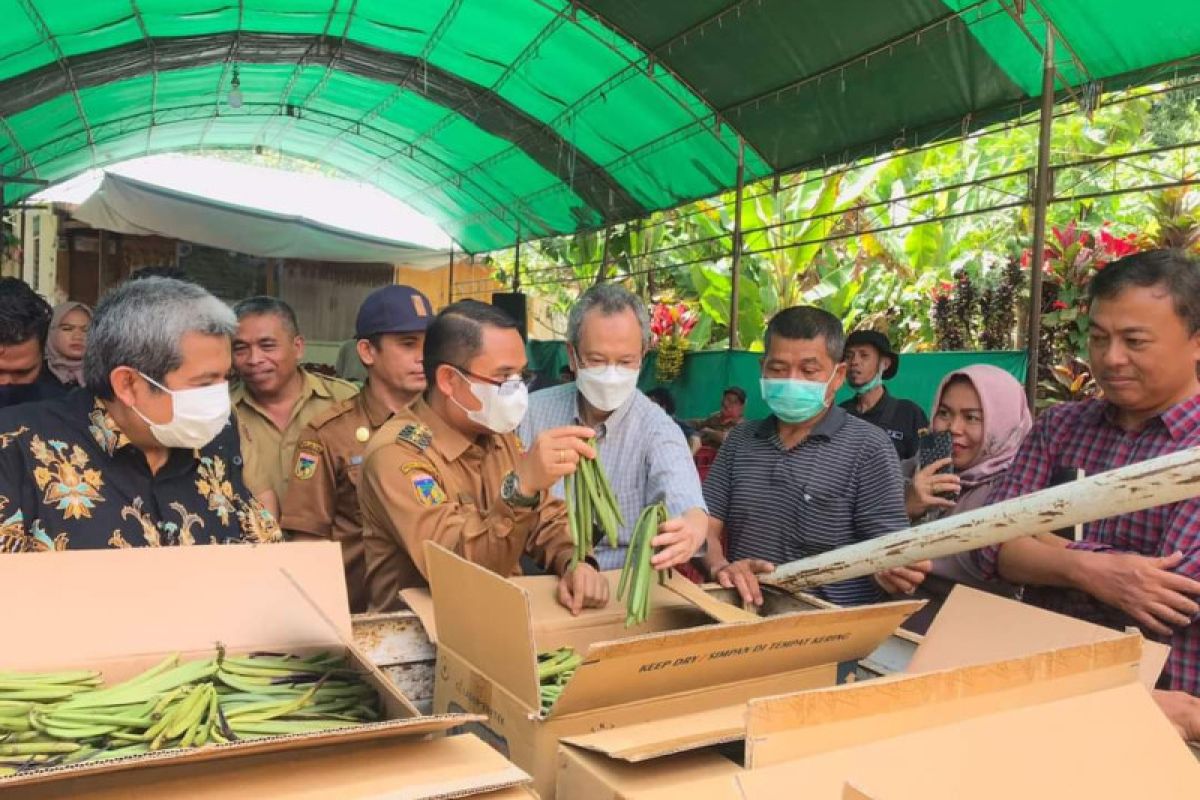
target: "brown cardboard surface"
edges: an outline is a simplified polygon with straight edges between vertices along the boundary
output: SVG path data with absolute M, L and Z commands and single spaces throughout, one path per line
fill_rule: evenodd
M 736 779 L 745 800 L 763 800 L 795 795 L 797 787 L 803 786 L 806 800 L 841 800 L 847 783 L 875 800 L 1012 800 L 1016 798 L 1087 798 L 1091 800 L 1129 800 L 1137 797 L 1158 800 L 1192 800 L 1200 796 L 1200 768 L 1143 686 L 1133 681 L 1120 686 L 991 714 L 742 773 Z
M 738 622 L 757 621 L 759 618 L 757 614 L 713 598 L 700 587 L 677 572 L 673 572 L 667 580 L 667 588 L 681 596 L 719 622 Z
M 909 664 L 907 672 L 916 673 L 1009 659 L 1029 653 L 1050 650 L 1068 645 L 1109 640 L 1123 636 L 1120 632 L 960 585 L 954 588 L 931 625 Z M 1165 664 L 1169 647 L 1146 639 L 1143 648 L 1139 677 L 1147 688 L 1153 688 Z
M 21 670 L 140 654 L 209 649 L 218 641 L 232 650 L 247 650 L 273 642 L 301 647 L 350 642 L 351 629 L 338 543 L 315 542 L 257 546 L 140 548 L 100 551 L 12 554 L 0 558 L 0 608 L 28 608 L 31 598 L 46 597 L 51 590 L 53 602 L 38 602 L 36 613 L 6 614 L 0 669 Z M 317 607 L 313 607 L 287 576 L 291 575 Z
M 335 800 L 431 800 L 435 798 L 464 797 L 527 784 L 530 778 L 473 735 L 426 740 L 387 741 L 335 746 L 306 753 L 303 758 L 283 759 L 271 756 L 249 756 L 221 766 L 220 770 L 206 764 L 150 766 L 135 772 L 73 778 L 51 784 L 11 789 L 4 795 L 7 800 L 128 800 L 149 797 L 171 800 L 205 800 L 221 798 L 278 798 L 282 800 L 328 798 Z M 496 800 L 487 794 L 483 800 Z
M 1029 706 L 1135 682 L 1141 639 L 1136 635 L 1125 635 L 1119 639 L 1031 655 L 1024 658 L 918 675 L 898 675 L 858 684 L 851 684 L 785 696 L 752 700 L 747 709 L 747 766 L 753 769 L 897 735 L 997 713 L 1015 707 Z
M 645 722 L 604 729 L 584 735 L 563 737 L 562 742 L 631 762 L 639 762 L 671 753 L 676 753 L 717 744 L 742 740 L 746 733 L 746 703 L 740 702 L 730 705 L 672 717 L 658 718 Z M 831 663 L 792 674 L 789 684 L 794 691 L 832 686 L 836 681 L 836 665 Z
M 751 622 L 713 625 L 594 644 L 587 651 L 584 662 L 566 686 L 551 715 L 567 715 L 600 707 L 684 692 L 864 657 L 878 646 L 907 616 L 920 607 L 920 603 L 897 603 L 851 609 L 826 610 L 764 618 Z
M 653 720 L 672 719 L 689 713 L 742 704 L 754 697 L 771 696 L 806 688 L 818 679 L 813 672 L 805 671 L 711 687 L 694 693 L 679 694 L 560 717 L 538 718 L 523 703 L 444 647 L 439 654 L 435 685 L 434 710 L 464 711 L 487 715 L 487 733 L 480 736 L 491 742 L 515 764 L 534 776 L 536 790 L 547 800 L 554 796 L 557 748 L 560 740 L 603 730 L 621 728 Z M 657 752 L 667 754 L 688 748 L 673 741 L 680 731 L 663 725 Z M 836 679 L 836 665 L 823 665 L 825 685 Z
M 539 694 L 535 650 L 528 595 L 524 590 L 484 568 L 470 562 L 431 542 L 425 542 L 425 551 L 431 589 L 435 600 L 434 613 L 440 646 L 450 647 L 473 664 L 487 665 L 492 676 L 531 708 L 539 706 Z
M 420 621 L 427 637 L 432 644 L 436 646 L 437 642 L 436 622 L 432 596 L 428 588 L 406 589 L 400 592 L 401 598 Z
M 614 570 L 601 573 L 610 586 L 610 603 L 602 609 L 587 609 L 577 617 L 557 602 L 557 579 L 551 576 L 534 576 L 514 578 L 510 581 L 528 593 L 536 643 L 541 651 L 569 644 L 582 652 L 590 642 L 615 639 L 711 624 L 714 618 L 674 592 L 653 583 L 650 588 L 651 612 L 646 622 L 632 629 L 625 626 L 626 611 L 623 603 L 616 600 L 620 572 Z
M 689 800 L 739 800 L 734 778 L 743 771 L 739 765 L 712 751 L 689 752 L 657 759 L 649 764 L 633 765 L 569 747 L 559 749 L 559 769 L 556 788 L 558 797 L 573 800 L 615 800 L 619 798 L 635 798 L 639 800 L 665 800 L 685 797 Z

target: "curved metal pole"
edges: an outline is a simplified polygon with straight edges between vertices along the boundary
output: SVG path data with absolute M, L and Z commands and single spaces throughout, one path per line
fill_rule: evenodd
M 1054 39 L 1052 31 L 1047 27 L 1043 59 L 1042 103 L 1039 124 L 1038 156 L 1034 184 L 1034 227 L 1031 264 L 1030 303 L 1027 337 L 1028 369 L 1026 380 L 1027 402 L 1031 410 L 1035 409 L 1038 383 L 1044 255 L 1046 235 L 1046 216 L 1051 194 L 1050 148 L 1052 128 L 1055 90 Z

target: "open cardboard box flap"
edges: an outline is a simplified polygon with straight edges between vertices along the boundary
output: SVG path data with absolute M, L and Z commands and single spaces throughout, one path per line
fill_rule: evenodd
M 993 712 L 888 736 L 872 735 L 855 744 L 804 757 L 794 755 L 772 766 L 750 769 L 736 776 L 737 797 L 758 800 L 794 795 L 797 785 L 810 800 L 843 800 L 847 783 L 872 800 L 1010 800 L 1014 798 L 1088 798 L 1092 800 L 1123 800 L 1142 796 L 1158 800 L 1193 800 L 1200 795 L 1200 767 L 1144 687 L 1131 677 L 1121 684 L 1026 705 L 996 708 Z M 866 718 L 857 723 L 869 727 L 878 724 L 878 718 Z
M 915 675 L 899 674 L 869 681 L 749 701 L 746 718 L 747 766 L 753 769 L 918 730 L 959 722 L 1012 708 L 1035 705 L 1135 682 L 1142 641 L 1138 634 L 1119 634 L 1117 639 L 1080 644 L 1008 660 Z
M 215 770 L 207 764 L 178 764 L 109 775 L 78 777 L 51 784 L 11 789 L 5 796 L 14 800 L 127 800 L 134 797 L 151 797 L 163 800 L 216 800 L 231 797 L 268 797 L 280 800 L 381 800 L 439 800 L 487 793 L 488 800 L 499 790 L 529 785 L 531 779 L 484 742 L 469 734 L 422 741 L 400 740 L 335 746 L 308 753 L 301 759 L 280 759 L 267 756 L 248 756 Z
M 554 718 L 593 709 L 791 672 L 863 657 L 875 649 L 901 622 L 923 605 L 911 601 L 848 609 L 814 611 L 743 622 L 702 626 L 593 643 L 550 714 Z M 534 596 L 524 587 L 469 562 L 429 542 L 425 546 L 440 644 L 488 675 L 531 709 L 539 708 L 535 628 L 551 633 L 560 626 L 593 626 L 601 636 L 620 632 L 624 613 L 618 603 L 574 617 L 555 603 L 551 583 Z M 691 608 L 690 602 L 671 591 L 655 585 L 664 603 L 651 614 L 668 616 L 678 607 Z
M 1125 636 L 1121 632 L 1010 600 L 959 584 L 951 592 L 910 661 L 906 671 L 912 674 L 1005 660 L 1075 644 L 1113 640 Z M 1153 689 L 1170 653 L 1168 646 L 1148 640 L 1144 640 L 1139 671 L 1140 679 L 1147 688 Z
M 742 682 L 858 659 L 875 650 L 905 618 L 921 607 L 919 602 L 903 602 L 856 608 L 795 613 L 760 619 L 752 623 L 718 624 L 593 644 L 553 708 L 552 716 L 563 716 L 597 707 L 616 705 L 652 697 L 702 690 L 706 687 Z
M 1 670 L 30 670 L 152 653 L 203 651 L 222 643 L 230 650 L 321 647 L 351 641 L 351 625 L 339 544 L 330 542 L 289 544 L 147 548 L 15 554 L 0 557 L 0 608 L 27 610 L 6 615 Z

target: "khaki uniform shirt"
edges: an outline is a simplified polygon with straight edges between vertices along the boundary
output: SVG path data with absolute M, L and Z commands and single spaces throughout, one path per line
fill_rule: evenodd
M 502 478 L 515 468 L 521 449 L 516 435 L 486 435 L 472 440 L 448 425 L 421 399 L 407 411 L 392 418 L 371 441 L 366 450 L 360 490 L 371 611 L 389 611 L 403 606 L 397 592 L 403 589 L 428 585 L 423 543 L 431 540 L 492 571 L 505 576 L 519 574 L 520 555 L 527 551 L 548 569 L 561 575 L 568 567 L 573 551 L 564 502 L 543 491 L 539 504 L 532 508 L 514 507 L 499 497 Z
M 362 539 L 362 521 L 358 493 L 364 453 L 370 437 L 388 421 L 392 412 L 364 391 L 314 418 L 301 432 L 290 480 L 294 490 L 288 492 L 282 504 L 281 523 L 285 531 L 294 531 L 341 542 L 351 613 L 364 613 L 367 609 L 365 561 Z
M 273 490 L 282 504 L 295 460 L 295 451 L 302 429 L 315 417 L 338 403 L 355 395 L 358 390 L 354 385 L 336 378 L 328 378 L 302 370 L 303 388 L 286 427 L 281 431 L 262 408 L 251 396 L 243 383 L 232 389 L 232 403 L 236 414 L 244 463 L 243 472 L 245 483 L 251 491 Z

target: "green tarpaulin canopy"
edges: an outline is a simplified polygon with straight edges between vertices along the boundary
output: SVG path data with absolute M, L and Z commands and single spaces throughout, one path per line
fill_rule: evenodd
M 729 188 L 735 181 L 739 136 L 744 138 L 747 179 L 949 137 L 1034 108 L 1047 18 L 1060 33 L 1059 72 L 1065 86 L 1102 81 L 1107 88 L 1193 69 L 1200 42 L 1196 0 L 906 0 L 587 0 L 86 0 L 0 0 L 0 177 L 61 180 L 91 167 L 153 152 L 261 147 L 320 161 L 385 189 L 436 220 L 470 252 L 629 219 Z M 25 197 L 37 187 L 9 181 L 3 190 L 5 203 Z M 235 74 L 243 100 L 236 108 L 228 102 Z

